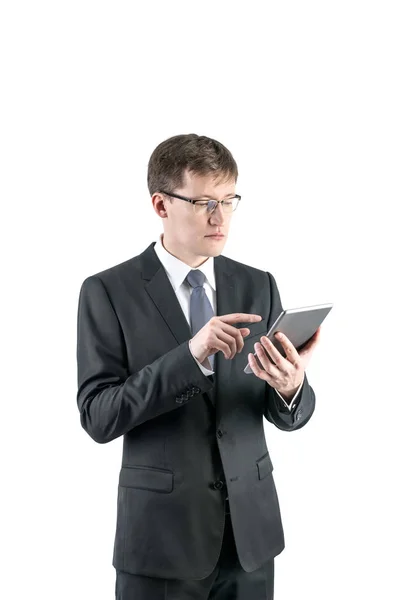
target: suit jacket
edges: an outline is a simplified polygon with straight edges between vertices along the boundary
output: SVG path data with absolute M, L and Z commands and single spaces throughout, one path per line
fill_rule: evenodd
M 248 353 L 254 351 L 254 344 L 276 319 L 282 309 L 279 292 L 273 275 L 221 255 L 214 258 L 217 295 L 217 315 L 239 312 L 260 314 L 264 319 L 254 324 L 243 323 L 251 332 L 244 340 L 243 352 L 228 361 L 220 351 L 215 356 L 215 375 L 205 376 L 189 350 L 190 328 L 152 242 L 140 255 L 84 279 L 79 293 L 77 344 L 78 383 L 77 400 L 82 428 L 98 443 L 107 443 L 123 435 L 123 450 L 118 487 L 116 529 L 112 563 L 116 569 L 147 576 L 180 579 L 201 579 L 207 577 L 217 564 L 223 538 L 225 496 L 229 495 L 231 518 L 239 560 L 244 570 L 250 572 L 281 552 L 285 545 L 279 502 L 273 476 L 273 466 L 264 435 L 263 417 L 283 431 L 291 431 L 304 427 L 315 410 L 315 395 L 306 375 L 294 410 L 287 409 L 273 388 L 254 375 L 243 373 Z

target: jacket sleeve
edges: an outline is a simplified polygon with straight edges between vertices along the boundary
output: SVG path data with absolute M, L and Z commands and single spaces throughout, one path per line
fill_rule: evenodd
M 286 407 L 276 390 L 266 382 L 266 396 L 264 414 L 266 419 L 280 429 L 286 431 L 291 431 L 299 429 L 305 425 L 310 419 L 315 409 L 315 394 L 307 379 L 307 375 L 305 372 L 302 388 L 293 404 L 291 409 Z M 271 308 L 267 326 L 268 330 L 283 310 L 279 292 L 275 279 L 272 274 L 267 271 L 270 282 L 270 288 Z
M 205 376 L 199 368 L 189 348 L 189 340 L 179 345 L 135 373 L 129 374 L 128 369 L 126 348 L 122 329 L 103 283 L 98 276 L 94 275 L 85 279 L 81 286 L 78 303 L 77 334 L 77 350 L 78 384 L 77 400 L 82 428 L 98 443 L 106 443 L 122 435 L 144 422 L 181 406 L 198 394 L 209 391 L 214 385 L 214 378 Z

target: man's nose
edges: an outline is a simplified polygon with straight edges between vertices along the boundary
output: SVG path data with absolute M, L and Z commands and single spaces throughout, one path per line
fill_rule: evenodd
M 211 215 L 210 219 L 212 222 L 219 223 L 223 223 L 225 216 L 222 206 L 219 202 L 217 206 L 214 210 Z

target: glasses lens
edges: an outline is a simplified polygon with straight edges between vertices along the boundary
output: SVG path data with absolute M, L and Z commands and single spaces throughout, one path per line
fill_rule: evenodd
M 203 201 L 196 201 L 194 204 L 194 209 L 196 213 L 203 214 L 208 213 L 212 213 L 216 207 L 218 203 L 213 200 Z M 223 201 L 222 208 L 225 213 L 230 213 L 237 209 L 239 199 L 237 197 L 233 197 Z
M 225 212 L 230 213 L 228 212 L 232 212 L 237 208 L 239 199 L 236 197 L 232 197 L 234 198 L 229 198 L 226 200 L 224 200 L 223 205 L 222 205 Z

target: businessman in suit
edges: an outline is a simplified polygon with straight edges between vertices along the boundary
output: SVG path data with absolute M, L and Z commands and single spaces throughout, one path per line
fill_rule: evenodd
M 79 293 L 77 344 L 78 384 L 77 400 L 82 428 L 98 443 L 107 443 L 123 435 L 123 451 L 118 488 L 116 530 L 112 565 L 116 568 L 115 592 L 117 600 L 258 599 L 272 600 L 274 592 L 274 559 L 284 548 L 285 544 L 278 498 L 273 477 L 273 466 L 264 435 L 263 417 L 283 431 L 294 431 L 306 425 L 315 410 L 315 395 L 304 371 L 319 340 L 319 330 L 299 353 L 285 336 L 280 340 L 287 356 L 281 355 L 263 335 L 283 309 L 274 275 L 221 255 L 240 199 L 235 188 L 238 175 L 237 165 L 230 151 L 218 141 L 191 133 L 166 139 L 152 152 L 148 167 L 148 185 L 154 210 L 162 220 L 164 232 L 138 256 L 86 278 Z M 242 372 L 249 359 L 253 373 L 249 375 Z

